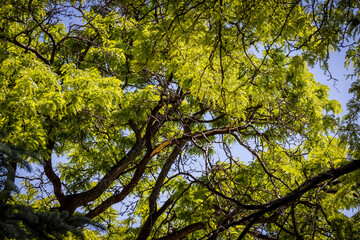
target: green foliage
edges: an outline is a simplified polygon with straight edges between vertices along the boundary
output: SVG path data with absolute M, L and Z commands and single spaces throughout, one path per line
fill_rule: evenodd
M 0 224 L 2 231 L 0 235 L 2 239 L 66 239 L 70 232 L 78 236 L 82 236 L 82 228 L 90 223 L 96 226 L 96 224 L 91 222 L 88 218 L 80 216 L 69 217 L 67 212 L 63 212 L 60 214 L 57 212 L 48 212 L 34 211 L 34 209 L 30 207 L 17 205 L 1 205 L 1 219 Z
M 25 205 L 21 200 L 21 194 L 17 195 L 20 199 L 13 198 L 14 193 L 18 193 L 19 190 L 15 183 L 16 172 L 19 167 L 24 168 L 29 172 L 31 171 L 30 164 L 23 158 L 26 156 L 36 157 L 35 154 L 30 153 L 22 147 L 14 147 L 8 143 L 6 133 L 1 132 L 0 140 L 0 171 L 1 175 L 0 182 L 0 227 L 2 230 L 0 233 L 0 239 L 64 239 L 70 232 L 78 236 L 82 236 L 82 228 L 87 225 L 91 225 L 100 229 L 102 226 L 86 217 L 80 216 L 69 216 L 68 211 L 62 211 L 60 215 L 58 211 L 40 211 L 41 206 L 34 204 L 30 206 Z M 24 199 L 30 200 L 31 198 L 34 202 L 34 196 L 39 193 L 28 185 L 28 190 Z
M 349 218 L 340 211 L 359 207 L 359 180 L 355 172 L 358 168 L 360 129 L 358 122 L 360 85 L 359 2 L 355 0 L 334 2 L 313 0 L 281 2 L 277 1 L 197 0 L 175 1 L 82 1 L 10 0 L 0 6 L 0 129 L 8 134 L 0 142 L 0 181 L 2 212 L 3 238 L 77 238 L 89 217 L 107 226 L 104 232 L 85 228 L 82 236 L 86 239 L 162 239 L 185 238 L 236 239 L 297 239 L 356 238 L 358 213 Z M 307 67 L 317 64 L 326 72 L 330 71 L 328 63 L 330 51 L 346 51 L 346 66 L 354 68 L 351 92 L 355 96 L 348 104 L 349 112 L 342 121 L 337 115 L 342 111 L 339 102 L 329 98 L 329 88 L 316 81 Z M 16 176 L 26 179 L 18 192 L 14 191 Z M 26 175 L 16 167 L 37 169 Z M 355 224 L 354 230 L 347 229 L 348 224 Z

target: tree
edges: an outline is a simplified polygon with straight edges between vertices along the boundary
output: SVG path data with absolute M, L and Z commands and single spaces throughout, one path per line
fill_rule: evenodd
M 70 232 L 78 236 L 82 236 L 81 228 L 87 225 L 91 225 L 100 229 L 102 226 L 82 216 L 71 216 L 70 218 L 65 210 L 60 214 L 56 212 L 37 211 L 31 207 L 15 201 L 11 198 L 11 192 L 15 191 L 19 192 L 15 184 L 16 171 L 18 167 L 24 168 L 28 171 L 31 171 L 29 163 L 24 160 L 22 156 L 25 155 L 36 157 L 36 155 L 29 153 L 22 147 L 15 147 L 3 142 L 7 134 L 2 132 L 0 137 L 3 141 L 0 144 L 0 169 L 1 173 L 0 184 L 0 227 L 2 230 L 0 234 L 1 239 L 59 239 L 69 234 Z
M 221 0 L 155 1 L 133 0 L 111 1 L 9 0 L 0 7 L 1 48 L 0 87 L 0 125 L 9 134 L 3 142 L 16 146 L 25 146 L 28 151 L 36 153 L 36 157 L 28 156 L 27 163 L 40 166 L 41 170 L 36 177 L 25 180 L 26 190 L 15 195 L 18 201 L 35 209 L 50 210 L 85 216 L 107 224 L 107 231 L 98 233 L 86 230 L 93 237 L 105 235 L 109 238 L 140 239 L 338 239 L 359 237 L 359 213 L 349 218 L 340 210 L 359 207 L 359 160 L 357 115 L 359 111 L 359 13 L 359 1 L 253 1 Z M 342 122 L 336 115 L 342 110 L 339 102 L 328 98 L 328 87 L 316 82 L 307 67 L 318 63 L 325 72 L 331 73 L 328 65 L 329 51 L 347 51 L 346 64 L 354 67 L 353 99 L 349 103 L 349 113 Z M 56 165 L 53 161 L 56 155 L 63 157 Z

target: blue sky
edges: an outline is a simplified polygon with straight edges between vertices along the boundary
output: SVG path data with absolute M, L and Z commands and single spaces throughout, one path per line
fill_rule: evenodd
M 352 67 L 348 70 L 344 67 L 345 57 L 345 51 L 340 52 L 335 52 L 330 55 L 329 68 L 333 78 L 337 78 L 337 81 L 330 79 L 329 81 L 329 76 L 325 75 L 323 70 L 322 70 L 317 66 L 309 69 L 314 75 L 315 80 L 322 83 L 326 85 L 330 88 L 329 97 L 332 99 L 338 100 L 342 106 L 344 112 L 340 115 L 347 113 L 346 104 L 350 99 L 352 95 L 348 93 L 348 91 L 353 81 L 352 79 L 346 79 L 346 75 L 352 73 Z

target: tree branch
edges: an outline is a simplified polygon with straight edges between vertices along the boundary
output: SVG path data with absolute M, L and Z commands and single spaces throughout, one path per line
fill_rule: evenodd
M 52 151 L 53 147 L 54 149 L 55 142 L 50 140 L 47 145 L 47 150 L 49 151 L 49 155 L 48 159 L 45 159 L 44 164 L 44 170 L 47 177 L 50 181 L 52 184 L 54 189 L 54 193 L 57 199 L 62 207 L 66 206 L 65 196 L 62 190 L 60 178 L 57 176 L 52 167 L 52 156 L 51 158 Z
M 205 228 L 205 224 L 201 222 L 199 222 L 187 226 L 181 229 L 182 230 L 175 231 L 172 233 L 168 235 L 157 239 L 158 240 L 177 240 L 185 237 L 195 231 Z
M 170 155 L 167 159 L 162 168 L 160 173 L 157 178 L 155 185 L 150 195 L 149 200 L 149 205 L 150 213 L 155 212 L 156 210 L 156 201 L 159 195 L 161 187 L 172 165 L 181 152 L 184 145 L 185 145 L 185 141 L 183 141 L 176 146 Z
M 7 37 L 4 37 L 4 39 L 20 47 L 33 53 L 42 61 L 47 65 L 50 66 L 51 64 L 49 60 L 36 50 L 36 49 L 29 46 L 27 46 L 20 42 L 15 39 L 11 39 Z
M 213 237 L 219 235 L 217 234 L 233 226 L 241 225 L 249 221 L 250 221 L 245 228 L 238 239 L 242 239 L 247 233 L 251 227 L 260 217 L 266 213 L 279 208 L 288 204 L 298 199 L 305 193 L 319 186 L 323 182 L 327 180 L 334 179 L 346 174 L 360 169 L 360 160 L 355 160 L 344 166 L 321 173 L 310 179 L 306 181 L 297 188 L 285 196 L 270 202 L 264 205 L 265 208 L 240 219 L 241 220 L 233 221 L 223 226 L 218 226 L 218 229 L 216 231 L 209 239 L 214 239 Z

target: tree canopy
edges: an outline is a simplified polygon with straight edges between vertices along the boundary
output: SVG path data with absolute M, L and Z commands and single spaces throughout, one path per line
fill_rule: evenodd
M 342 210 L 360 207 L 360 159 L 358 114 L 360 110 L 360 4 L 358 0 L 317 1 L 235 0 L 82 0 L 8 0 L 0 6 L 0 130 L 6 134 L 0 139 L 0 186 L 2 207 L 13 208 L 14 215 L 2 214 L 0 224 L 4 229 L 4 222 L 25 210 L 61 224 L 64 228 L 52 229 L 37 238 L 77 238 L 76 233 L 82 229 L 84 239 L 360 239 L 360 213 L 348 217 Z M 348 76 L 353 81 L 347 115 L 341 119 L 338 115 L 343 107 L 336 101 L 329 98 L 329 87 L 316 81 L 308 68 L 317 64 L 331 76 L 328 60 L 332 51 L 346 51 L 345 65 L 355 70 Z M 31 227 L 27 218 L 17 218 L 24 234 L 40 231 Z M 85 227 L 85 217 L 102 224 L 106 230 Z M 16 192 L 16 179 L 24 180 Z M 32 168 L 30 175 L 20 168 Z M 17 237 L 10 232 L 7 238 Z

